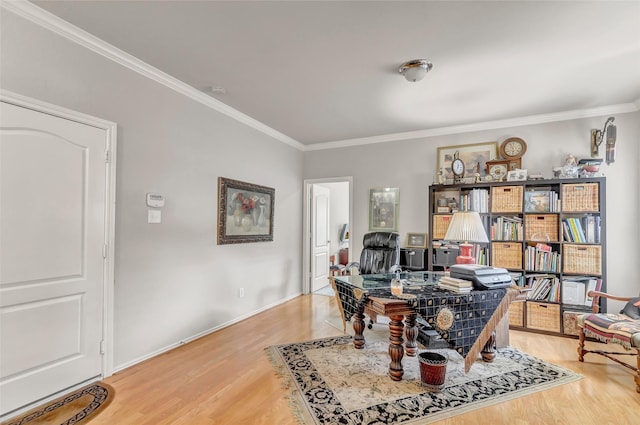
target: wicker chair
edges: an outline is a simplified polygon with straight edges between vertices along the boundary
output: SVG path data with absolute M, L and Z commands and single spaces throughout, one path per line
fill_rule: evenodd
M 634 379 L 637 393 L 640 393 L 640 298 L 620 297 L 596 291 L 590 291 L 588 295 L 593 297 L 593 312 L 578 316 L 577 324 L 580 328 L 578 352 L 579 361 L 584 363 L 584 355 L 588 353 L 594 353 L 605 357 L 634 371 Z M 585 348 L 586 338 L 593 338 L 604 343 L 614 343 L 622 345 L 629 353 L 613 352 L 598 350 L 589 350 Z M 604 298 L 628 302 L 620 314 L 598 313 L 598 309 L 600 298 Z M 613 356 L 630 355 L 636 357 L 636 367 Z

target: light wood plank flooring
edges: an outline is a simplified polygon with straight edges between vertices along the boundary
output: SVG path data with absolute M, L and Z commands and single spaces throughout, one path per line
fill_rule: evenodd
M 282 425 L 295 424 L 280 377 L 275 374 L 263 349 L 270 345 L 340 335 L 341 331 L 326 322 L 327 318 L 338 315 L 335 298 L 319 295 L 304 295 L 246 320 L 122 371 L 105 380 L 116 389 L 116 400 L 90 425 L 122 425 L 203 424 L 248 425 L 255 424 Z M 443 425 L 529 424 L 596 425 L 640 425 L 640 394 L 635 393 L 631 371 L 596 355 L 587 355 L 585 363 L 578 363 L 576 354 L 577 340 L 515 331 L 510 332 L 511 345 L 540 358 L 582 374 L 585 378 L 576 382 L 467 413 L 437 423 Z

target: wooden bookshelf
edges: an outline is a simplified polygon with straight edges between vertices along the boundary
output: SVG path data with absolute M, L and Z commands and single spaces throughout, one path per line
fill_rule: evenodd
M 536 286 L 535 297 L 511 307 L 510 314 L 510 326 L 517 329 L 575 337 L 574 315 L 591 310 L 590 300 L 586 296 L 586 292 L 596 286 L 606 291 L 606 178 L 597 178 L 532 180 L 508 182 L 483 182 L 471 184 L 433 185 L 429 187 L 429 211 L 428 270 L 442 270 L 450 264 L 444 263 L 437 247 L 453 247 L 453 242 L 442 240 L 453 213 L 438 212 L 437 200 L 446 195 L 447 199 L 454 199 L 460 210 L 474 210 L 480 212 L 490 243 L 478 245 L 476 251 L 481 252 L 489 265 L 508 269 L 517 284 L 524 286 Z M 604 312 L 607 304 L 601 303 L 600 310 Z

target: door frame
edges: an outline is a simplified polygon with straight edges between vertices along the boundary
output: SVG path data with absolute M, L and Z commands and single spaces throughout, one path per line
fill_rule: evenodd
M 349 184 L 349 224 L 352 229 L 353 217 L 353 176 L 345 176 L 343 177 L 324 178 L 312 179 L 305 179 L 303 182 L 304 187 L 303 208 L 303 223 L 302 244 L 303 248 L 302 269 L 302 293 L 307 294 L 311 292 L 312 283 L 311 268 L 311 243 L 312 239 L 311 230 L 311 216 L 312 186 L 315 184 L 344 182 Z M 351 238 L 348 243 L 349 252 L 351 256 Z
M 104 238 L 106 245 L 103 251 L 104 262 L 103 267 L 103 311 L 102 332 L 103 343 L 101 348 L 103 352 L 102 361 L 102 378 L 113 375 L 114 349 L 113 345 L 114 337 L 114 301 L 115 219 L 117 138 L 117 124 L 112 122 L 81 113 L 6 90 L 0 88 L 0 100 L 4 102 L 94 127 L 105 131 L 107 150 L 104 154 L 106 171 L 105 210 L 105 221 Z M 54 398 L 60 394 L 56 394 L 47 399 Z

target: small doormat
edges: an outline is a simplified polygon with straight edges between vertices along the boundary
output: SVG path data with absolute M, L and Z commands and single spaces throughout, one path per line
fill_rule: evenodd
M 0 425 L 78 425 L 87 423 L 98 415 L 113 399 L 115 395 L 114 389 L 109 385 L 102 382 L 96 382 L 29 411 L 19 416 L 3 422 Z
M 434 350 L 448 357 L 445 385 L 441 392 L 429 392 L 422 386 L 417 358 L 405 357 L 403 363 L 405 372 L 402 382 L 392 381 L 388 375 L 389 355 L 387 342 L 369 338 L 363 350 L 354 349 L 351 336 L 337 337 L 268 347 L 267 352 L 276 370 L 283 378 L 290 391 L 290 400 L 292 409 L 300 424 L 363 424 L 390 425 L 427 424 L 480 408 L 578 380 L 581 376 L 561 367 L 547 363 L 510 347 L 499 349 L 493 364 L 478 360 L 468 373 L 464 373 L 464 359 L 453 350 Z

